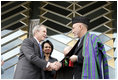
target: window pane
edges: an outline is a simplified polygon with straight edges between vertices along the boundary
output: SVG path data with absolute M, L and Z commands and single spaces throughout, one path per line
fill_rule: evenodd
M 55 58 L 60 61 L 64 58 L 64 54 L 54 49 L 51 56 Z
M 72 39 L 64 35 L 60 34 L 58 35 L 50 36 L 53 38 L 57 40 L 58 41 L 62 42 L 62 43 L 66 44 L 72 40 Z
M 18 39 L 15 40 L 1 47 L 1 53 L 5 52 L 6 51 L 15 47 L 16 46 L 20 45 L 22 42 L 22 40 Z
M 4 63 L 3 68 L 5 69 L 17 63 L 18 61 L 18 57 L 16 56 L 12 58 Z
M 26 33 L 21 30 L 19 30 L 17 31 L 12 34 L 11 34 L 8 36 L 1 39 L 1 45 L 5 43 L 14 39 Z
M 19 52 L 20 48 L 18 47 L 2 55 L 3 56 L 3 60 L 6 60 L 18 54 L 20 51 Z
M 48 40 L 50 40 L 54 46 L 54 49 L 59 50 L 57 51 L 63 52 L 63 51 L 66 46 L 66 45 L 62 43 L 55 40 L 56 39 L 48 38 Z

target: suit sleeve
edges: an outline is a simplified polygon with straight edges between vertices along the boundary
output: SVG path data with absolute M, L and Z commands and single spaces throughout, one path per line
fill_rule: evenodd
M 34 46 L 33 42 L 29 39 L 25 39 L 23 42 L 22 46 L 21 47 L 21 51 L 30 62 L 34 64 L 40 68 L 44 68 L 42 69 L 46 68 L 47 62 L 44 60 L 40 58 L 38 57 L 40 56 L 37 56 L 34 50 L 35 50 L 34 47 Z

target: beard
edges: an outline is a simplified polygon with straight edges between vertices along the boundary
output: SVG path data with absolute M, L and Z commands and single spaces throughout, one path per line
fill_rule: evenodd
M 78 34 L 76 32 L 74 35 L 74 38 L 78 38 Z
M 74 35 L 74 38 L 78 38 L 78 35 Z
M 79 38 L 79 36 L 81 33 L 81 31 L 76 32 L 74 34 L 74 38 Z

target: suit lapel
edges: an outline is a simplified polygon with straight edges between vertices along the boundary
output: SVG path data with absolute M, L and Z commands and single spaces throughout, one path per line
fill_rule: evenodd
M 41 57 L 40 49 L 39 45 L 35 39 L 33 37 L 32 40 L 34 42 L 35 46 L 35 50 L 40 57 Z M 43 55 L 42 54 L 42 56 L 43 56 Z
M 85 38 L 83 38 L 79 46 L 78 47 L 79 40 L 78 43 L 76 45 L 74 54 L 76 54 L 79 49 L 81 49 L 81 48 L 83 45 L 83 39 Z
M 37 42 L 33 37 L 32 39 L 33 41 L 36 46 L 39 47 L 38 43 Z

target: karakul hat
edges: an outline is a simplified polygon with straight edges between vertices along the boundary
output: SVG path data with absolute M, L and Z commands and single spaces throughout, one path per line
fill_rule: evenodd
M 81 16 L 77 16 L 73 18 L 72 19 L 72 24 L 79 23 L 83 23 L 87 25 L 88 27 L 89 25 L 89 21 L 91 20 L 86 17 Z

